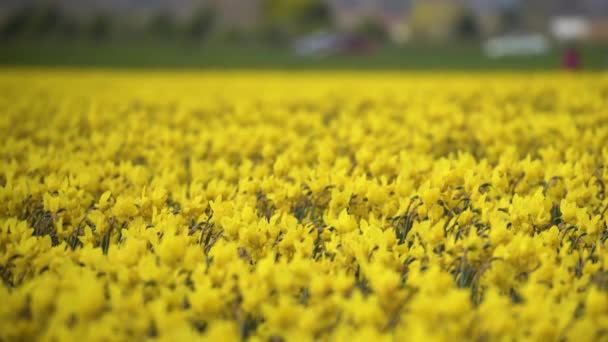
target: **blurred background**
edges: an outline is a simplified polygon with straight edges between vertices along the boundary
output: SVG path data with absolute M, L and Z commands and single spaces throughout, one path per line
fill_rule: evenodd
M 36 65 L 187 68 L 332 69 L 457 69 L 564 69 L 608 70 L 608 0 L 1 0 L 0 5 L 0 65 Z

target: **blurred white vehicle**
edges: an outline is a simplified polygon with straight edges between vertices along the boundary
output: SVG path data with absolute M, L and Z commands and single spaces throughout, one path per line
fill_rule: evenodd
M 319 32 L 296 40 L 293 45 L 293 49 L 296 54 L 300 56 L 326 56 L 340 54 L 367 54 L 373 52 L 375 44 L 369 39 L 361 36 L 344 34 L 327 32 Z
M 518 56 L 541 55 L 547 53 L 550 47 L 549 41 L 542 34 L 526 34 L 524 35 L 509 35 L 490 39 L 484 43 L 484 51 L 486 55 L 492 58 L 497 58 L 509 56 Z
M 321 56 L 334 54 L 339 51 L 344 39 L 341 35 L 329 32 L 319 32 L 296 40 L 293 47 L 295 54 L 302 56 Z
M 591 24 L 587 18 L 574 16 L 572 17 L 554 17 L 551 23 L 551 33 L 557 40 L 564 41 L 572 41 L 583 40 L 589 37 L 591 33 Z

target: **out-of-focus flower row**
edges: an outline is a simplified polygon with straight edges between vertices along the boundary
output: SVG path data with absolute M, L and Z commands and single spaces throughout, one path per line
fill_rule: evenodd
M 5 71 L 0 77 L 0 303 L 0 340 L 85 341 L 120 341 L 156 337 L 167 341 L 206 338 L 213 340 L 392 340 L 551 340 L 590 341 L 608 338 L 608 201 L 606 193 L 608 150 L 608 79 L 602 75 L 449 75 L 328 74 L 212 73 L 199 74 L 115 72 Z

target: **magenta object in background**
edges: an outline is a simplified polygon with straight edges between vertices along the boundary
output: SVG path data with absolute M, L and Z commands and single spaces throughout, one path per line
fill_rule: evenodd
M 562 56 L 562 69 L 567 70 L 578 70 L 580 67 L 580 57 L 579 53 L 576 49 L 572 48 L 570 48 L 565 51 L 564 52 Z

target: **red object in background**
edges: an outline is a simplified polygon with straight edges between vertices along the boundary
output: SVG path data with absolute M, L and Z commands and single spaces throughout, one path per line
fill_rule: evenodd
M 579 53 L 576 49 L 572 48 L 570 48 L 565 51 L 564 52 L 562 56 L 562 69 L 567 70 L 578 70 L 580 67 L 580 57 Z

